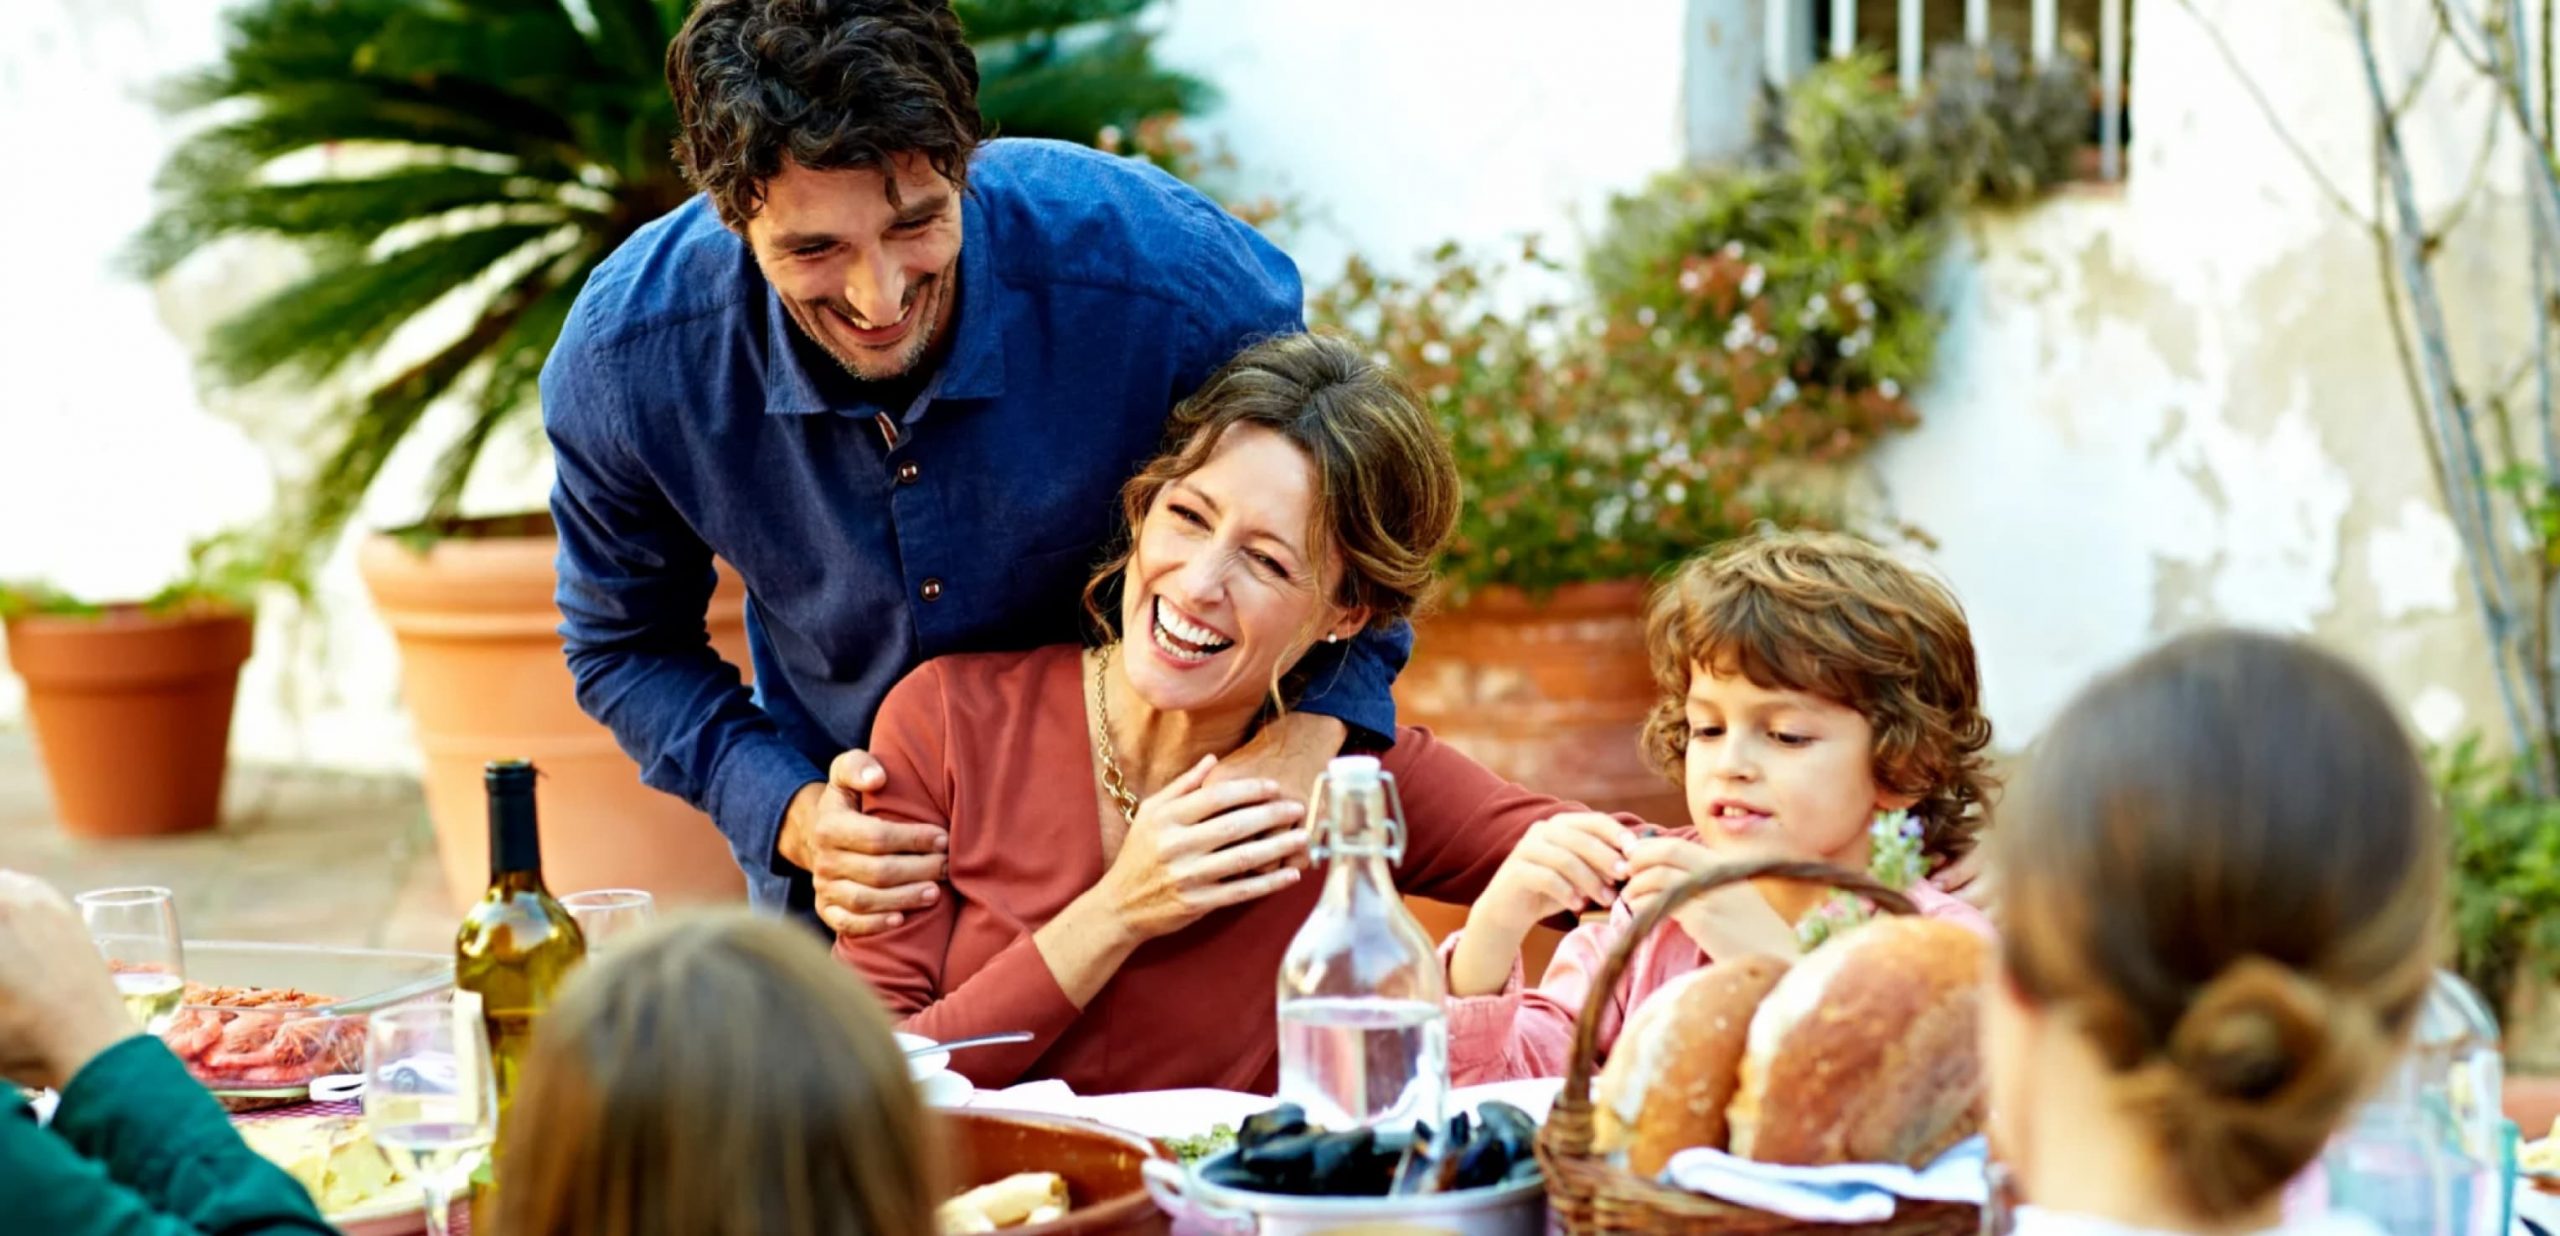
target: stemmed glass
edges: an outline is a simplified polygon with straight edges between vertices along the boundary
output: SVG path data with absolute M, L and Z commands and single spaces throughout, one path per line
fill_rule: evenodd
M 97 948 L 105 959 L 128 1012 L 145 1032 L 159 1033 L 176 1013 L 184 996 L 183 948 L 172 891 L 155 885 L 92 890 L 74 897 Z
M 624 937 L 648 925 L 654 918 L 654 898 L 648 891 L 635 889 L 604 889 L 573 892 L 560 900 L 579 926 L 589 955 L 594 956 L 606 951 L 609 942 Z
M 392 1008 L 372 1014 L 368 1020 L 364 1112 L 371 1135 L 400 1170 L 421 1186 L 430 1236 L 447 1236 L 450 1203 L 494 1141 L 497 1117 L 495 1087 L 482 1028 L 456 1004 L 441 1002 Z

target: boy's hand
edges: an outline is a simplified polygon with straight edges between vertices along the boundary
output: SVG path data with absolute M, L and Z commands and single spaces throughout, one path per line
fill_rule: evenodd
M 1790 959 L 1802 952 L 1794 930 L 1753 883 L 1747 882 L 1711 890 L 1687 901 L 1671 916 L 1711 960 L 1761 954 Z M 1714 850 L 1693 841 L 1666 837 L 1640 842 L 1629 855 L 1633 873 L 1622 895 L 1633 912 L 1641 917 L 1654 902 L 1701 870 L 1752 858 L 1784 856 L 1776 852 L 1747 854 Z
M 1587 905 L 1608 906 L 1616 899 L 1616 887 L 1632 874 L 1628 854 L 1637 843 L 1633 834 L 1610 816 L 1581 811 L 1553 816 L 1531 827 L 1500 868 L 1469 916 L 1471 927 L 1480 919 L 1492 928 L 1526 930 L 1550 915 L 1579 911 Z
M 1503 989 L 1531 927 L 1549 915 L 1613 901 L 1616 887 L 1632 870 L 1627 857 L 1637 838 L 1611 817 L 1594 813 L 1565 813 L 1538 822 L 1523 837 L 1472 907 L 1449 963 L 1448 988 L 1451 995 L 1461 997 L 1488 995 Z
M 1998 896 L 1996 881 L 1988 865 L 1986 847 L 1978 845 L 1964 856 L 1944 865 L 1928 877 L 1930 883 L 1941 891 L 1956 897 L 1987 913 L 1996 909 Z

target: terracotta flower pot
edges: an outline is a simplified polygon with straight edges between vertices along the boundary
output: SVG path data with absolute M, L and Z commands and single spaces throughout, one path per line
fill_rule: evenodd
M 1423 726 L 1494 771 L 1526 787 L 1609 811 L 1626 811 L 1671 827 L 1686 823 L 1684 794 L 1643 759 L 1638 744 L 1641 726 L 1656 697 L 1643 639 L 1644 580 L 1568 585 L 1542 601 L 1508 588 L 1487 590 L 1425 619 L 1417 629 L 1415 651 L 1394 689 L 1401 723 Z M 1416 914 L 1437 938 L 1463 923 L 1463 909 L 1416 901 Z M 1541 974 L 1556 937 L 1545 932 L 1531 941 L 1526 962 L 1532 982 Z
M 2534 1140 L 2551 1135 L 2560 1116 L 2560 1075 L 2508 1075 L 2503 1084 L 2502 1105 L 2507 1117 L 2516 1122 L 2523 1140 Z
M 232 712 L 240 671 L 252 647 L 252 618 L 238 610 L 216 607 L 160 616 L 127 605 L 98 616 L 26 616 L 7 622 L 8 659 L 26 683 L 28 709 L 60 822 L 71 833 L 102 837 L 164 834 L 209 829 L 219 822 Z
M 646 786 L 609 731 L 579 710 L 557 630 L 562 619 L 553 600 L 557 544 L 546 519 L 505 520 L 506 535 L 447 535 L 422 553 L 387 535 L 372 536 L 360 547 L 359 567 L 377 607 L 399 643 L 404 696 L 425 761 L 424 792 L 456 913 L 477 899 L 487 882 L 487 830 L 483 764 L 492 758 L 532 759 L 544 774 L 539 803 L 546 883 L 556 893 L 603 887 L 640 887 L 671 903 L 735 900 L 743 895 L 744 881 L 713 822 L 681 800 Z M 742 583 L 725 564 L 706 619 L 714 648 L 734 665 L 747 666 Z

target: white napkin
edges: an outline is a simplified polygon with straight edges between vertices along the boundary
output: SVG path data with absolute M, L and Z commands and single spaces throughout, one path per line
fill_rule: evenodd
M 1809 1222 L 1870 1223 L 1892 1218 L 1899 1198 L 1983 1205 L 1987 1199 L 1985 1139 L 1977 1136 L 1957 1145 L 1918 1172 L 1898 1165 L 1856 1164 L 1807 1168 L 1751 1162 L 1713 1149 L 1691 1149 L 1675 1154 L 1663 1174 L 1667 1182 L 1681 1188 Z

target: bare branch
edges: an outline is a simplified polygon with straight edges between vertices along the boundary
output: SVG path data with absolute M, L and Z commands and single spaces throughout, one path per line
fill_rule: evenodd
M 2485 117 L 2486 125 L 2462 190 L 2445 216 L 2430 229 L 2424 238 L 2425 247 L 2431 253 L 2440 245 L 2445 236 L 2458 226 L 2474 203 L 2484 195 L 2485 181 L 2491 157 L 2498 148 L 2497 135 L 2506 113 L 2503 103 L 2493 99 Z
M 2205 32 L 2222 59 L 2249 95 L 2272 131 L 2339 212 L 2370 228 L 2380 226 L 2376 221 L 2365 217 L 2327 175 L 2282 119 L 2275 107 L 2218 27 L 2197 6 L 2194 0 L 2177 1 Z
M 2520 766 L 2529 791 L 2539 798 L 2554 779 L 2553 752 L 2541 739 L 2540 723 L 2552 715 L 2541 692 L 2542 676 L 2533 662 L 2531 633 L 2516 630 L 2514 592 L 2505 568 L 2499 524 L 2493 511 L 2474 416 L 2457 389 L 2443 308 L 2422 252 L 2423 227 L 2405 152 L 2384 85 L 2370 25 L 2369 2 L 2337 0 L 2350 23 L 2377 123 L 2377 151 L 2392 203 L 2391 249 L 2419 346 L 2424 396 L 2422 423 L 2441 441 L 2439 479 L 2445 501 L 2469 550 L 2463 555 L 2489 640 L 2497 682 L 2516 752 L 2532 756 Z
M 2421 56 L 2419 65 L 2391 110 L 2394 119 L 2403 119 L 2417 103 L 2439 60 L 2439 53 L 2450 37 L 2447 20 L 2439 8 L 2426 48 Z

